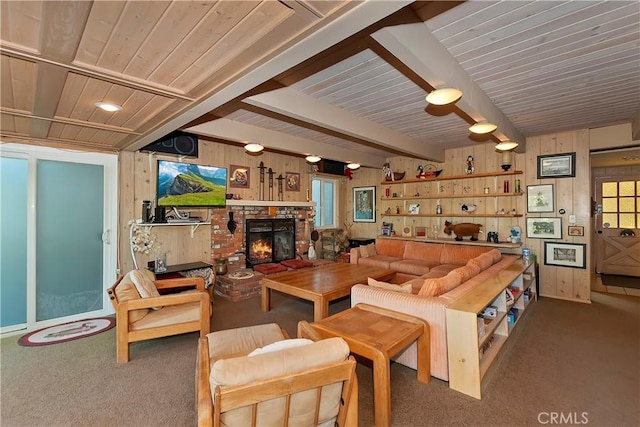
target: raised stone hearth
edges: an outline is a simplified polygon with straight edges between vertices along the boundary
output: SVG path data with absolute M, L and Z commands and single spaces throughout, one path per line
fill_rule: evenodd
M 214 288 L 215 294 L 231 301 L 235 302 L 261 295 L 261 279 L 265 276 L 258 272 L 253 272 L 253 277 L 247 278 L 233 278 L 228 275 L 221 276 L 217 276 Z

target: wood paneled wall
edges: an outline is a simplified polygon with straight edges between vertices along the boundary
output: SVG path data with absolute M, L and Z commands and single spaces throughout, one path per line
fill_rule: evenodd
M 489 186 L 493 192 L 501 189 L 504 179 L 508 179 L 513 187 L 515 179 L 520 179 L 522 190 L 526 192 L 526 186 L 545 183 L 554 184 L 556 213 L 543 216 L 562 216 L 563 242 L 587 243 L 587 254 L 591 251 L 589 140 L 587 129 L 528 138 L 526 154 L 513 153 L 512 170 L 522 170 L 525 174 L 506 178 L 481 178 L 441 182 L 441 184 L 461 187 L 472 186 L 469 193 L 481 193 L 483 188 Z M 380 199 L 384 192 L 382 164 L 379 169 L 363 167 L 353 173 L 353 179 L 340 178 L 339 205 L 340 226 L 347 229 L 350 237 L 374 237 L 379 234 L 383 221 L 380 214 L 391 204 Z M 176 157 L 143 153 L 121 152 L 120 156 L 119 207 L 120 236 L 119 241 L 119 267 L 124 273 L 133 267 L 128 241 L 130 220 L 141 217 L 142 200 L 155 200 L 155 170 L 158 159 L 176 160 Z M 284 192 L 284 200 L 305 201 L 312 174 L 309 166 L 303 158 L 267 152 L 257 156 L 248 155 L 242 148 L 200 140 L 200 158 L 184 160 L 188 162 L 218 166 L 242 165 L 250 168 L 250 189 L 240 189 L 229 187 L 228 191 L 239 194 L 242 199 L 259 200 L 259 179 L 258 166 L 261 161 L 277 173 L 298 172 L 301 176 L 300 192 Z M 502 241 L 509 233 L 516 224 L 522 229 L 523 247 L 529 247 L 537 254 L 540 265 L 540 289 L 543 296 L 588 302 L 591 265 L 591 258 L 587 256 L 587 269 L 577 269 L 544 265 L 543 240 L 526 238 L 526 220 L 525 216 L 517 218 L 473 218 L 473 222 L 483 224 L 484 240 L 488 231 L 497 231 Z M 467 157 L 473 155 L 475 172 L 501 172 L 502 155 L 489 144 L 478 144 L 468 147 L 445 150 L 445 163 L 437 164 L 424 160 L 401 157 L 388 158 L 394 171 L 405 172 L 408 178 L 415 177 L 418 165 L 432 164 L 443 171 L 443 176 L 464 174 Z M 200 226 L 191 239 L 188 226 L 153 228 L 166 252 L 168 265 L 211 259 L 211 226 Z M 576 178 L 536 180 L 537 155 L 576 152 Z M 437 218 L 417 218 L 395 217 L 384 219 L 394 223 L 395 230 L 400 230 L 402 225 L 436 227 L 442 231 L 445 219 L 464 220 L 460 212 L 461 199 L 441 199 L 444 215 Z M 376 186 L 377 196 L 376 223 L 353 223 L 353 187 Z M 464 199 L 464 203 L 478 205 L 478 212 L 491 213 L 501 209 L 517 211 L 526 215 L 526 196 Z M 576 225 L 585 226 L 585 235 L 581 237 L 567 237 L 568 217 L 571 213 L 577 216 Z M 409 189 L 424 194 L 437 192 L 436 183 L 419 184 Z M 421 201 L 421 212 L 435 212 L 436 199 Z M 211 216 L 207 209 L 194 209 L 191 213 L 207 219 Z M 137 259 L 141 267 L 153 257 L 138 254 Z M 560 208 L 567 210 L 563 216 L 557 212 Z
M 259 165 L 261 161 L 275 172 L 274 178 L 281 174 L 285 176 L 286 172 L 300 173 L 301 182 L 300 191 L 283 191 L 284 201 L 306 201 L 306 191 L 310 186 L 309 166 L 303 158 L 267 152 L 256 155 L 247 154 L 243 148 L 200 140 L 199 158 L 183 158 L 184 162 L 230 168 L 231 164 L 250 168 L 250 188 L 246 189 L 235 188 L 228 185 L 227 192 L 237 194 L 244 200 L 259 200 Z M 120 152 L 119 159 L 119 237 L 118 267 L 123 274 L 133 268 L 133 261 L 130 254 L 129 243 L 129 221 L 142 217 L 142 200 L 156 200 L 156 174 L 157 160 L 161 159 L 178 161 L 176 156 L 135 152 Z M 167 261 L 169 265 L 199 261 L 211 262 L 211 253 L 212 231 L 210 225 L 200 225 L 191 239 L 189 226 L 163 226 L 152 228 L 161 243 L 161 248 L 167 255 Z M 192 216 L 200 216 L 206 221 L 210 221 L 211 215 L 209 209 L 195 208 L 188 210 Z M 146 255 L 138 253 L 136 257 L 140 268 L 153 258 L 153 254 Z M 277 180 L 274 179 L 274 199 L 277 200 Z M 267 180 L 265 176 L 265 199 L 269 197 Z
M 586 243 L 587 262 L 586 269 L 579 269 L 544 265 L 544 239 L 526 239 L 524 244 L 537 254 L 540 270 L 539 284 L 541 296 L 545 296 L 584 302 L 590 302 L 590 283 L 592 268 L 590 253 L 592 249 L 592 225 L 590 215 L 590 173 L 589 134 L 587 129 L 527 138 L 525 178 L 526 185 L 554 184 L 555 212 L 543 214 L 528 214 L 529 216 L 544 217 L 560 217 L 562 221 L 562 239 L 548 240 L 556 242 Z M 537 156 L 543 154 L 571 153 L 576 152 L 576 178 L 537 179 Z M 576 225 L 584 227 L 584 236 L 568 236 L 569 215 L 576 215 Z M 564 209 L 566 214 L 560 214 L 559 209 Z

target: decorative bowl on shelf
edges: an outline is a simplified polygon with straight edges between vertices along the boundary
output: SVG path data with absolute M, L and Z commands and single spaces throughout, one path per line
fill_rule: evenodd
M 468 213 L 472 213 L 476 211 L 477 209 L 477 205 L 471 205 L 463 204 L 461 207 L 462 211 Z

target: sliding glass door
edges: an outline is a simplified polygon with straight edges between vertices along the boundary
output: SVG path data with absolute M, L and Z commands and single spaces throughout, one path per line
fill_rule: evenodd
M 20 329 L 30 329 L 107 313 L 109 303 L 104 290 L 115 281 L 116 237 L 116 156 L 17 146 L 8 151 L 3 144 L 2 161 L 2 263 L 0 275 L 2 294 L 2 332 Z

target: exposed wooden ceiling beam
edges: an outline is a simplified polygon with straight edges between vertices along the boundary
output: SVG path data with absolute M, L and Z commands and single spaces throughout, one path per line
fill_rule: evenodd
M 345 135 L 372 143 L 379 146 L 399 151 L 409 156 L 440 162 L 444 162 L 444 151 L 427 146 L 401 133 L 390 129 L 337 107 L 323 103 L 312 97 L 289 88 L 283 88 L 270 92 L 256 95 L 246 98 L 243 102 L 265 109 L 333 131 Z
M 184 129 L 192 133 L 237 142 L 257 142 L 268 148 L 301 154 L 316 154 L 328 159 L 347 161 L 358 161 L 361 165 L 378 168 L 384 163 L 386 157 L 356 152 L 356 151 L 298 137 L 252 125 L 242 123 L 228 119 L 224 118 Z
M 509 139 L 520 143 L 515 151 L 525 151 L 525 139 L 521 134 L 462 68 L 455 59 L 428 29 L 426 25 L 416 17 L 416 22 L 386 27 L 372 34 L 373 38 L 382 46 L 424 80 L 435 88 L 446 86 L 459 88 L 463 92 L 463 96 L 455 105 L 475 121 L 487 120 L 498 125 L 498 129 L 493 133 L 501 140 Z

